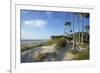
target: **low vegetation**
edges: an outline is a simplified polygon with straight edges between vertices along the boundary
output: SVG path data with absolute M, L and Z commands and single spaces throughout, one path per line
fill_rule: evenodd
M 58 39 L 50 39 L 52 40 L 48 40 L 45 44 L 46 46 L 50 45 L 55 44 L 60 40 Z
M 80 51 L 73 49 L 71 49 L 70 52 L 75 55 L 76 54 Z
M 89 58 L 89 51 L 90 50 L 86 49 L 82 51 L 81 51 L 74 56 L 73 60 L 88 60 Z
M 55 40 L 53 39 L 59 39 L 64 38 L 70 41 L 73 40 L 72 35 L 67 36 L 63 35 L 56 36 L 52 35 L 51 38 L 51 39 Z
M 25 46 L 22 48 L 21 47 L 21 52 L 34 48 L 43 46 L 45 44 L 39 44 L 37 45 Z
M 38 55 L 35 60 L 37 62 L 41 62 L 45 60 L 46 59 L 50 58 L 51 57 L 56 58 L 57 56 L 56 52 L 52 52 L 54 53 L 42 53 L 38 54 Z M 48 61 L 50 61 L 54 60 L 52 59 L 50 60 Z
M 34 45 L 29 46 L 21 47 L 21 52 L 34 48 L 45 46 L 49 46 L 55 44 L 55 48 L 56 52 L 51 52 L 53 53 L 49 52 L 45 53 L 40 53 L 36 56 L 35 61 L 36 62 L 42 62 L 46 60 L 47 58 L 49 62 L 49 60 L 51 56 L 52 58 L 50 61 L 52 61 L 52 59 L 54 59 L 58 57 L 60 55 L 56 54 L 60 52 L 63 53 L 61 52 L 65 51 L 65 47 L 67 47 L 68 48 L 67 43 L 69 46 L 71 42 L 72 44 L 71 43 L 71 46 L 74 46 L 72 45 L 73 43 L 72 42 L 72 38 L 71 36 L 67 37 L 69 36 L 65 37 L 67 36 L 52 36 L 51 39 L 45 42 L 40 44 Z M 80 51 L 76 49 L 72 49 L 72 47 L 71 48 L 70 46 L 70 50 L 67 51 L 70 52 L 73 56 L 72 60 L 85 60 L 89 59 L 89 43 L 88 42 L 84 42 L 84 40 L 82 45 L 80 44 L 79 43 L 79 47 L 83 48 L 87 48 L 85 49 L 81 51 Z M 77 43 L 78 40 L 78 37 L 75 37 Z
M 38 54 L 38 55 L 35 60 L 36 62 L 40 62 L 44 60 L 47 56 L 47 54 L 45 53 L 41 53 L 43 54 Z
M 56 45 L 56 50 L 62 50 L 62 48 L 66 48 L 65 47 L 67 43 L 66 44 L 66 39 L 65 38 L 61 38 L 61 40 L 60 38 Z

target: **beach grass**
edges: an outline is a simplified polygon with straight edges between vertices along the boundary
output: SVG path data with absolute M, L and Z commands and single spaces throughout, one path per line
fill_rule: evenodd
M 39 44 L 37 45 L 25 46 L 21 48 L 21 52 L 34 48 L 43 46 L 45 44 Z
M 73 60 L 88 60 L 89 58 L 90 53 L 89 55 L 89 49 L 84 49 L 86 50 L 81 51 L 74 56 Z

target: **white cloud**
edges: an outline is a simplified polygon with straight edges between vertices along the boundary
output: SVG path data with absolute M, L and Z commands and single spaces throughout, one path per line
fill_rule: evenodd
M 23 23 L 29 26 L 32 26 L 40 28 L 43 28 L 44 29 L 47 23 L 47 21 L 39 19 L 36 19 L 32 20 L 28 20 Z

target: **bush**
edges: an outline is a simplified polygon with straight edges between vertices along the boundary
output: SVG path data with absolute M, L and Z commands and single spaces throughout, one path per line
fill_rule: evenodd
M 66 45 L 66 39 L 62 38 L 60 39 L 59 40 L 56 45 L 57 50 L 61 50 L 60 49 L 65 47 Z
M 58 41 L 58 39 L 50 39 L 52 40 L 48 40 L 45 44 L 45 45 L 49 45 L 56 44 Z
M 71 35 L 69 36 L 60 35 L 56 36 L 52 35 L 51 38 L 51 39 L 55 40 L 53 39 L 59 39 L 64 38 L 70 41 L 74 39 L 73 38 Z

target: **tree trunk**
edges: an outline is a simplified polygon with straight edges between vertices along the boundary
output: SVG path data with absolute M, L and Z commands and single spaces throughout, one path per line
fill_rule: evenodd
M 75 41 L 74 30 L 74 13 L 72 13 L 73 21 L 73 49 L 75 49 Z
M 82 22 L 82 41 L 81 46 L 83 46 L 83 42 L 84 38 L 83 40 L 84 36 L 84 32 L 83 34 L 84 28 L 83 30 L 84 26 L 84 22 L 83 24 L 84 20 L 84 15 L 83 13 Z
M 80 15 L 78 13 L 78 28 L 79 32 L 77 33 L 79 33 L 79 37 L 78 42 L 80 45 L 80 31 L 79 20 Z

